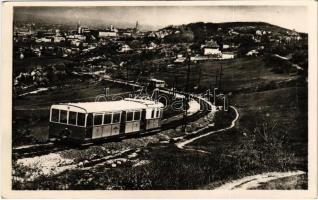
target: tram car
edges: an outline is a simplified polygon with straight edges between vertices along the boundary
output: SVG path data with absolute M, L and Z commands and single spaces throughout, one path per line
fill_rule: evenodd
M 166 85 L 165 81 L 163 80 L 156 79 L 152 78 L 153 79 L 149 79 L 149 86 L 152 88 L 164 88 Z
M 50 109 L 49 138 L 51 141 L 60 140 L 69 140 L 81 142 L 114 137 L 123 137 L 132 134 L 143 134 L 150 130 L 159 129 L 161 125 L 161 120 L 163 113 L 163 109 L 164 105 L 162 103 L 149 100 L 136 99 L 130 98 L 126 98 L 119 101 L 97 102 L 74 103 L 58 104 L 52 105 Z

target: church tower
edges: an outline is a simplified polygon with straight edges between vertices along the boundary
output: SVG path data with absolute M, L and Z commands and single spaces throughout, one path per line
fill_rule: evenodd
M 138 21 L 136 21 L 135 30 L 137 33 L 139 30 L 139 26 Z

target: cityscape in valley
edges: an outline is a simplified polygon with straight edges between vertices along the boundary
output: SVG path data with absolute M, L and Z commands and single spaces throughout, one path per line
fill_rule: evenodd
M 195 21 L 179 25 L 169 25 L 158 28 L 150 28 L 139 19 L 133 24 L 107 23 L 92 24 L 80 19 L 58 23 L 32 16 L 13 18 L 13 65 L 12 172 L 12 189 L 17 190 L 158 190 L 203 189 L 207 190 L 224 189 L 303 190 L 308 188 L 308 108 L 308 34 L 266 22 L 211 22 Z

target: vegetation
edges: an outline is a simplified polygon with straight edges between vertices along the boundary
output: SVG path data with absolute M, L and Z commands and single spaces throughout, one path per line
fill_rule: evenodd
M 209 185 L 214 187 L 231 180 L 249 175 L 272 171 L 307 170 L 308 132 L 307 88 L 308 58 L 306 34 L 301 34 L 305 39 L 296 43 L 291 42 L 287 45 L 273 45 L 267 36 L 263 35 L 257 43 L 252 37 L 256 30 L 261 29 L 277 34 L 284 34 L 286 29 L 260 22 L 224 23 L 216 24 L 199 22 L 176 27 L 171 26 L 161 30 L 170 33 L 162 39 L 147 37 L 141 40 L 127 38 L 123 41 L 132 47 L 142 49 L 154 41 L 158 43 L 170 43 L 167 47 L 173 49 L 173 53 L 182 53 L 189 46 L 198 52 L 202 43 L 208 39 L 214 39 L 221 47 L 224 42 L 238 45 L 238 58 L 230 60 L 216 60 L 199 63 L 191 63 L 188 83 L 186 77 L 187 69 L 186 65 L 166 67 L 174 58 L 165 58 L 163 53 L 158 50 L 124 53 L 118 53 L 119 44 L 115 42 L 107 42 L 88 53 L 72 59 L 52 60 L 57 65 L 44 67 L 48 82 L 60 85 L 69 84 L 68 86 L 25 97 L 14 97 L 13 127 L 13 146 L 45 140 L 48 126 L 48 109 L 50 104 L 65 101 L 93 101 L 97 95 L 102 94 L 105 86 L 114 86 L 93 83 L 91 77 L 85 78 L 71 75 L 75 68 L 82 67 L 89 71 L 90 67 L 105 71 L 113 77 L 131 80 L 154 76 L 167 82 L 168 86 L 183 89 L 189 86 L 191 92 L 198 93 L 208 89 L 218 88 L 217 94 L 222 93 L 227 95 L 230 104 L 238 109 L 240 116 L 235 127 L 229 130 L 212 134 L 188 144 L 186 149 L 180 149 L 174 144 L 181 135 L 188 139 L 196 135 L 185 135 L 179 128 L 163 131 L 161 135 L 132 138 L 119 142 L 111 142 L 98 145 L 92 148 L 59 152 L 63 157 L 73 159 L 77 162 L 88 162 L 126 148 L 139 149 L 140 153 L 137 158 L 132 159 L 117 167 L 112 167 L 108 164 L 92 165 L 87 169 L 80 167 L 57 174 L 42 175 L 32 180 L 25 179 L 22 185 L 19 181 L 13 180 L 13 189 L 72 189 L 76 190 L 103 189 L 191 189 L 205 188 Z M 259 188 L 294 188 L 293 184 L 282 187 L 284 180 L 290 183 L 294 181 L 297 189 L 307 189 L 307 177 L 301 176 L 296 179 L 277 180 L 263 185 Z M 208 131 L 220 129 L 230 125 L 234 117 L 234 112 L 231 108 L 230 111 L 217 113 L 214 119 L 215 127 L 210 127 Z M 24 70 L 32 70 L 35 62 L 44 63 L 43 58 L 28 58 L 23 61 L 15 60 L 16 74 L 22 72 L 24 61 L 28 67 Z M 31 169 L 14 164 L 15 174 L 26 177 L 27 172 L 32 173 Z M 245 57 L 246 53 L 261 46 L 265 47 L 256 57 Z M 132 89 L 115 87 L 112 93 L 128 91 Z M 176 116 L 180 112 L 165 112 L 166 117 Z M 26 84 L 32 83 L 33 79 L 23 77 L 22 82 Z M 147 163 L 137 166 L 133 164 L 141 160 Z M 188 125 L 187 131 L 198 127 Z M 95 56 L 100 56 L 95 60 L 86 61 Z M 297 65 L 304 70 L 297 70 Z M 221 100 L 216 103 L 221 106 Z M 231 35 L 225 39 L 224 35 Z M 230 30 L 233 34 L 228 34 Z

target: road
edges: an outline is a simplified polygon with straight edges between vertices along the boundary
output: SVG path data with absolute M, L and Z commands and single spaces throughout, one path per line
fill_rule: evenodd
M 215 190 L 239 190 L 237 189 L 244 190 L 256 188 L 262 184 L 271 181 L 283 178 L 301 175 L 306 173 L 302 171 L 290 171 L 288 172 L 273 172 L 265 173 L 249 176 L 236 180 L 230 182 L 222 185 L 216 188 L 212 188 Z M 210 188 L 205 188 L 208 189 Z

